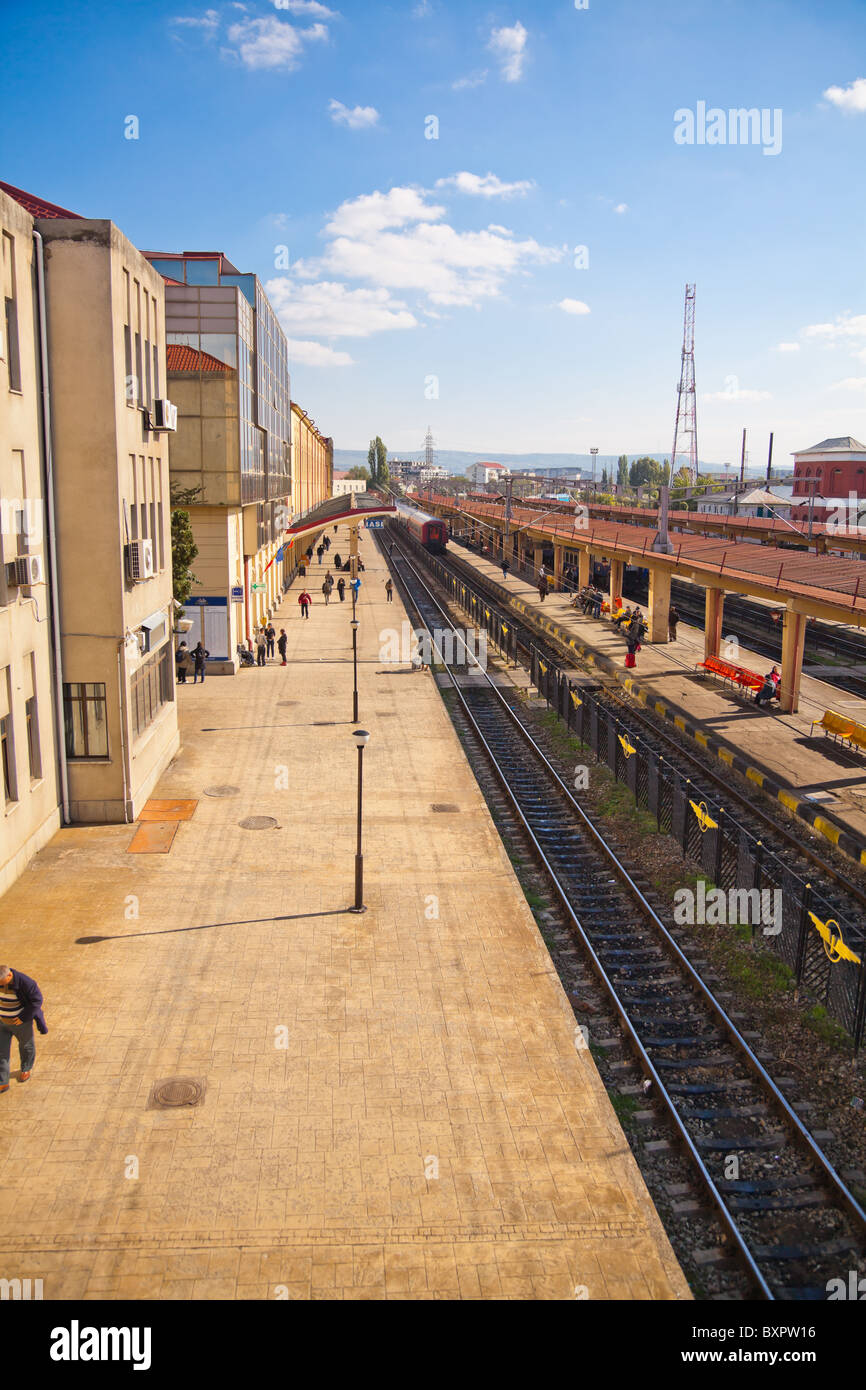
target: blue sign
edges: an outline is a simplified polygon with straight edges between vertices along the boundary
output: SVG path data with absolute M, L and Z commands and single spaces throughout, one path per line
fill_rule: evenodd
M 369 529 L 383 529 L 384 525 L 384 518 L 369 518 L 365 520 L 365 527 Z
M 231 601 L 234 603 L 239 603 L 243 602 L 244 596 L 243 586 L 231 586 Z

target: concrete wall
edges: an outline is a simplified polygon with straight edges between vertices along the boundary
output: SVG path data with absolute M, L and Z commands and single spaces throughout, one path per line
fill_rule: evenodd
M 65 681 L 105 684 L 108 757 L 70 761 L 70 795 L 73 819 L 100 821 L 134 819 L 180 742 L 173 697 L 139 738 L 134 736 L 130 701 L 132 680 L 144 660 L 136 651 L 136 636 L 144 620 L 164 612 L 170 629 L 172 597 L 168 450 L 166 434 L 156 435 L 146 427 L 146 416 L 128 389 L 123 328 L 129 311 L 133 335 L 139 328 L 148 352 L 156 344 L 161 395 L 166 395 L 163 279 L 112 223 L 104 221 L 42 219 L 38 225 L 45 238 L 50 361 L 54 427 L 62 645 Z M 126 579 L 124 545 L 137 534 L 152 538 L 156 575 L 135 584 Z
M 36 318 L 33 221 L 19 204 L 0 191 L 0 221 L 4 296 L 16 299 L 21 390 L 10 389 L 10 345 L 5 340 L 5 324 L 0 325 L 0 592 L 0 713 L 9 716 L 10 761 L 13 766 L 14 798 L 7 800 L 0 777 L 0 893 L 4 892 L 60 826 L 58 771 L 50 646 L 49 590 L 46 582 L 25 589 L 6 585 L 4 565 L 25 549 L 40 558 L 47 579 L 47 557 L 41 436 L 38 323 Z M 27 735 L 26 702 L 35 696 L 39 776 L 32 776 Z M 16 513 L 24 512 L 26 530 L 19 548 Z

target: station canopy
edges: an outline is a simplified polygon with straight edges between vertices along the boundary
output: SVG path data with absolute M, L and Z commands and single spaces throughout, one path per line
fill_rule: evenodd
M 373 517 L 396 515 L 396 507 L 376 494 L 368 492 L 346 494 L 328 499 L 297 518 L 286 530 L 286 537 L 299 539 L 313 533 L 322 531 L 324 526 L 356 522 Z

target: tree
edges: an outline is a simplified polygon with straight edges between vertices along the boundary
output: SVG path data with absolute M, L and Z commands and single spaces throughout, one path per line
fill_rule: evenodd
M 367 459 L 368 476 L 371 481 L 376 482 L 376 467 L 377 463 L 376 452 L 376 445 L 375 440 L 371 440 L 369 444 Z
M 377 435 L 375 440 L 376 462 L 376 468 L 375 481 L 380 485 L 384 485 L 388 483 L 389 473 L 387 462 L 387 450 L 381 438 Z
M 348 479 L 362 479 L 368 482 L 371 481 L 371 475 L 367 467 L 358 465 L 348 470 L 347 475 Z
M 170 487 L 173 595 L 177 603 L 185 605 L 194 584 L 199 582 L 190 567 L 199 552 L 194 538 L 187 507 L 195 502 L 202 488 L 181 488 L 173 482 Z
M 621 455 L 618 460 L 617 473 L 617 478 L 616 480 L 618 488 L 625 489 L 629 484 L 629 470 L 628 459 L 626 455 Z
M 631 466 L 629 472 L 629 484 L 633 488 L 643 485 L 657 483 L 661 481 L 662 468 L 655 459 L 644 456 L 636 460 Z

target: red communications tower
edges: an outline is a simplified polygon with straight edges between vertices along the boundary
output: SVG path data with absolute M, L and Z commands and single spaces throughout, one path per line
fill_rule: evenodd
M 695 306 L 695 284 L 687 285 L 685 291 L 684 323 L 680 380 L 678 388 L 677 407 L 674 436 L 670 467 L 671 483 L 678 469 L 678 456 L 681 466 L 688 467 L 691 484 L 696 484 L 698 466 L 694 346 Z

